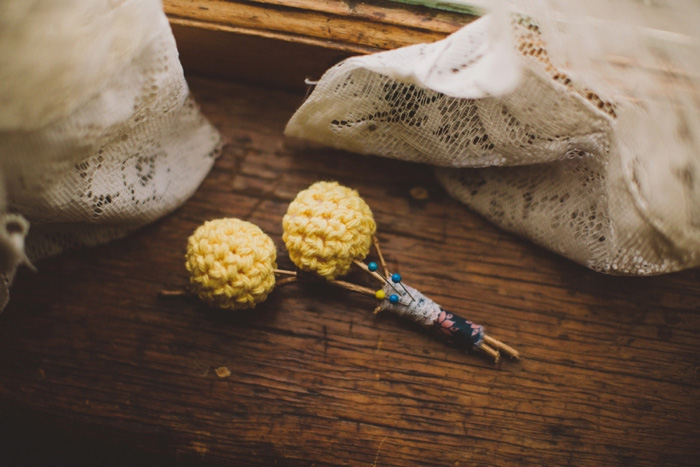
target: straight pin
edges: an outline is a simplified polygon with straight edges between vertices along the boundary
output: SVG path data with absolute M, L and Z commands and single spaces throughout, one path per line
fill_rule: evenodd
M 401 282 L 402 278 L 400 274 L 396 273 L 395 273 L 391 275 L 391 281 L 397 284 L 400 284 L 406 294 L 408 294 L 412 301 L 415 301 L 415 299 Z
M 378 239 L 375 235 L 372 239 L 374 248 L 377 253 L 383 271 L 387 279 L 388 278 L 391 277 L 382 253 L 380 249 Z
M 376 272 L 376 267 L 371 268 L 363 262 L 358 260 L 354 260 L 354 264 L 355 264 L 373 277 L 377 280 L 383 284 L 387 284 L 387 283 L 391 284 L 387 278 L 385 278 L 380 274 Z M 376 266 L 376 263 L 373 264 Z M 374 263 L 369 263 L 372 264 Z M 396 291 L 395 287 L 394 288 Z

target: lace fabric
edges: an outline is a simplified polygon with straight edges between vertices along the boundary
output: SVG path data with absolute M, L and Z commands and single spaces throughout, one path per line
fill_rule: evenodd
M 11 0 L 0 5 L 0 179 L 3 194 L 0 212 L 23 216 L 31 225 L 21 258 L 40 259 L 73 247 L 94 245 L 118 238 L 172 211 L 193 193 L 212 166 L 220 144 L 219 134 L 200 113 L 189 93 L 178 57 L 175 41 L 159 1 L 111 0 L 92 2 L 73 0 L 62 2 Z M 19 259 L 2 265 L 5 281 L 0 286 L 5 297 Z
M 610 12 L 606 3 L 592 2 L 584 12 L 566 2 L 520 2 L 510 11 L 497 11 L 470 24 L 444 40 L 347 60 L 326 72 L 310 96 L 288 123 L 286 134 L 357 152 L 432 164 L 448 192 L 501 227 L 517 233 L 594 270 L 616 274 L 645 275 L 669 272 L 700 265 L 700 122 L 698 30 L 685 20 L 700 7 L 690 4 L 620 2 L 614 8 L 622 25 L 614 21 L 603 23 L 590 12 Z M 660 38 L 660 31 L 643 22 L 658 16 L 674 30 Z M 683 40 L 682 47 L 667 38 Z

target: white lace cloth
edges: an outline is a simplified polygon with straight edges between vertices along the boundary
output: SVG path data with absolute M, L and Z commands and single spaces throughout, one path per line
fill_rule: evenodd
M 51 255 L 70 247 L 92 245 L 117 238 L 172 211 L 193 193 L 213 164 L 219 145 L 219 133 L 204 119 L 189 96 L 172 33 L 159 0 L 111 0 L 91 1 L 7 0 L 0 3 L 0 261 L 0 309 L 4 305 L 16 266 L 27 260 L 23 249 L 26 218 L 31 224 L 26 241 L 26 253 L 31 260 Z
M 518 2 L 511 11 L 499 11 L 475 21 L 444 40 L 346 60 L 325 73 L 310 96 L 287 124 L 286 134 L 365 154 L 374 154 L 440 166 L 436 174 L 449 193 L 501 226 L 595 270 L 618 274 L 645 275 L 663 273 L 700 265 L 700 45 L 700 5 L 687 2 L 598 2 Z

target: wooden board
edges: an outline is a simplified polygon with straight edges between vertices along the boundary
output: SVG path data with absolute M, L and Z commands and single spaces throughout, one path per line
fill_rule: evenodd
M 204 30 L 221 31 L 318 46 L 353 53 L 366 53 L 396 48 L 402 46 L 438 40 L 473 20 L 474 16 L 383 1 L 366 2 L 342 0 L 328 0 L 321 2 L 314 0 L 164 0 L 164 8 L 172 24 L 199 28 Z
M 415 44 L 436 41 L 474 20 L 475 16 L 460 14 L 384 1 L 366 2 L 331 0 L 321 2 L 314 0 L 279 1 L 275 0 L 239 1 L 203 0 L 164 0 L 164 6 L 178 43 L 181 61 L 185 69 L 194 74 L 261 85 L 304 93 L 304 79 L 317 80 L 327 68 L 352 55 L 363 54 Z
M 649 278 L 621 278 L 597 274 L 500 230 L 448 197 L 434 179 L 430 167 L 315 148 L 282 138 L 282 128 L 302 99 L 296 95 L 202 79 L 191 79 L 194 95 L 229 143 L 199 191 L 176 212 L 121 241 L 41 262 L 37 273 L 21 270 L 8 308 L 0 317 L 0 412 L 4 425 L 0 442 L 4 460 L 25 464 L 108 464 L 190 462 L 231 465 L 366 465 L 389 466 L 532 465 L 698 465 L 700 461 L 700 270 Z M 189 298 L 159 299 L 158 291 L 183 286 L 187 280 L 183 256 L 187 237 L 203 221 L 228 215 L 253 221 L 270 234 L 278 246 L 280 267 L 292 267 L 281 242 L 281 218 L 296 193 L 316 180 L 334 179 L 358 189 L 373 210 L 388 263 L 409 282 L 446 307 L 487 326 L 491 334 L 519 348 L 523 360 L 494 365 L 482 357 L 450 349 L 415 327 L 388 316 L 373 317 L 374 299 L 324 287 L 288 285 L 251 313 L 222 313 Z M 415 186 L 427 190 L 428 198 L 420 201 L 410 194 Z M 230 376 L 217 376 L 217 367 L 230 370 Z

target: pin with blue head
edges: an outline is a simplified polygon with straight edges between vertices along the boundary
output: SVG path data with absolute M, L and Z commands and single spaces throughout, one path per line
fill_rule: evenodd
M 407 294 L 412 298 L 410 299 L 415 300 L 415 299 L 406 288 L 402 283 L 402 277 L 399 273 L 395 273 L 391 275 L 391 281 L 395 284 L 397 284 L 401 286 L 406 294 Z
M 517 359 L 519 354 L 516 350 L 500 341 L 489 336 L 484 332 L 484 327 L 445 310 L 418 290 L 404 284 L 401 274 L 397 273 L 389 273 L 375 238 L 374 245 L 379 257 L 379 262 L 371 261 L 366 264 L 357 260 L 356 264 L 381 284 L 382 288 L 375 292 L 375 298 L 381 303 L 374 309 L 375 314 L 383 310 L 388 311 L 417 322 L 453 346 L 467 350 L 477 350 L 489 356 L 497 363 L 500 359 L 501 353 Z M 379 272 L 381 267 L 383 275 Z M 410 301 L 404 299 L 410 297 Z

